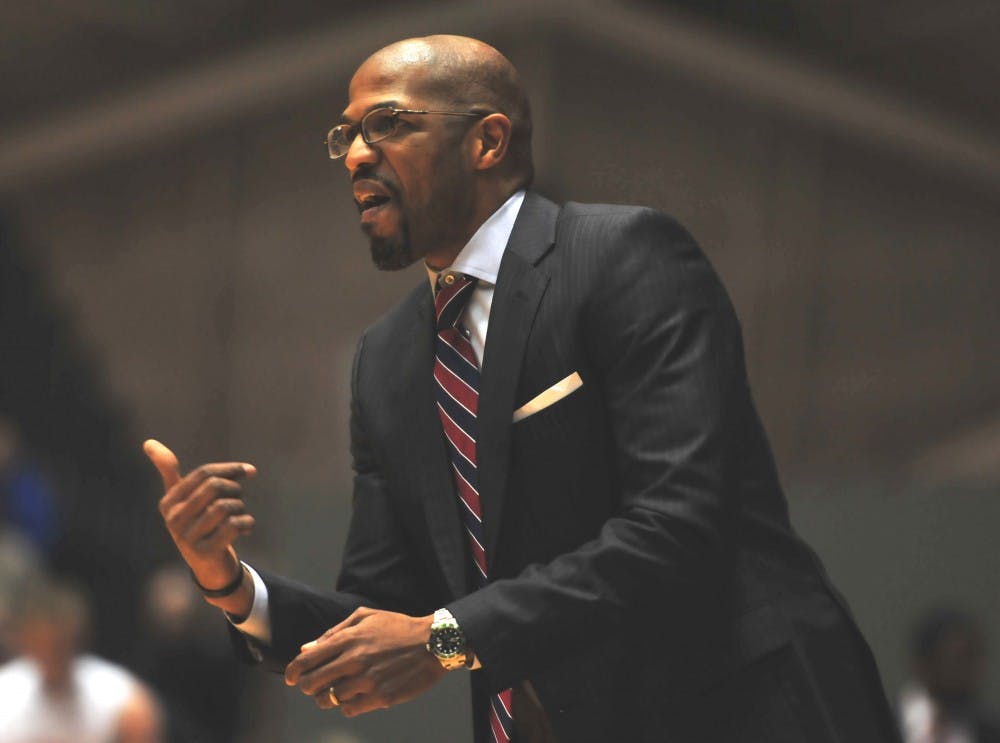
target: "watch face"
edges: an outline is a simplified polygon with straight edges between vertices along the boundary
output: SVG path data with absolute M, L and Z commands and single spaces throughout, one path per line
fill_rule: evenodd
M 432 651 L 435 656 L 445 658 L 452 657 L 464 651 L 465 647 L 465 642 L 463 633 L 456 627 L 439 627 L 432 632 L 429 643 Z

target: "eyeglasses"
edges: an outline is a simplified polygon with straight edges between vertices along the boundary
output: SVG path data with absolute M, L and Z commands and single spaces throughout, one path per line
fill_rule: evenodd
M 341 124 L 334 127 L 328 132 L 325 142 L 331 159 L 339 159 L 347 154 L 359 130 L 363 140 L 368 146 L 394 135 L 398 130 L 400 114 L 429 115 L 429 114 L 481 118 L 487 113 L 456 112 L 428 110 L 409 110 L 390 107 L 381 107 L 373 109 L 364 115 L 358 125 L 348 124 Z

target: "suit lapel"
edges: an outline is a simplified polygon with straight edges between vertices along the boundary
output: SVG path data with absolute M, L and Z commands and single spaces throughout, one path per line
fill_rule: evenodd
M 433 386 L 434 343 L 433 302 L 428 286 L 423 297 L 419 298 L 417 310 L 413 314 L 414 324 L 403 336 L 408 342 L 401 347 L 400 370 L 412 369 L 411 373 L 401 373 L 400 378 L 408 381 L 407 391 L 400 397 L 400 415 L 412 424 L 407 428 L 413 432 L 405 448 L 410 461 L 404 471 L 412 473 L 412 484 L 424 507 L 429 533 L 449 589 L 456 598 L 468 592 L 468 562 L 465 532 L 460 520 L 449 461 L 434 397 Z
M 548 200 L 529 192 L 522 205 L 502 259 L 491 308 L 481 376 L 478 421 L 477 460 L 488 564 L 491 568 L 494 563 L 506 488 L 511 428 L 517 385 L 527 341 L 536 312 L 548 283 L 548 275 L 536 265 L 554 242 L 556 219 L 560 209 Z

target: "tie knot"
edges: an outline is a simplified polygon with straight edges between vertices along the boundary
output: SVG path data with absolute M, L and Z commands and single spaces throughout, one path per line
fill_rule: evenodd
M 435 306 L 438 330 L 454 327 L 465 308 L 474 289 L 477 281 L 474 277 L 453 273 L 443 273 L 438 279 L 439 290 L 435 298 Z

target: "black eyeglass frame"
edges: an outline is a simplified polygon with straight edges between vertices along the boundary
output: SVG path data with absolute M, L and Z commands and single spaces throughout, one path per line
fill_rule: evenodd
M 327 146 L 330 159 L 335 160 L 345 156 L 358 133 L 360 133 L 364 142 L 369 146 L 393 136 L 397 132 L 399 114 L 460 116 L 480 119 L 488 116 L 490 112 L 462 112 L 431 110 L 398 109 L 391 106 L 380 106 L 369 111 L 363 116 L 357 125 L 344 123 L 339 124 L 330 129 L 324 142 Z M 391 111 L 393 123 L 392 130 L 381 136 L 373 138 L 367 134 L 365 123 L 372 115 L 384 111 Z M 351 136 L 345 135 L 344 140 L 347 144 L 340 154 L 334 154 L 334 136 L 337 131 L 355 131 Z

